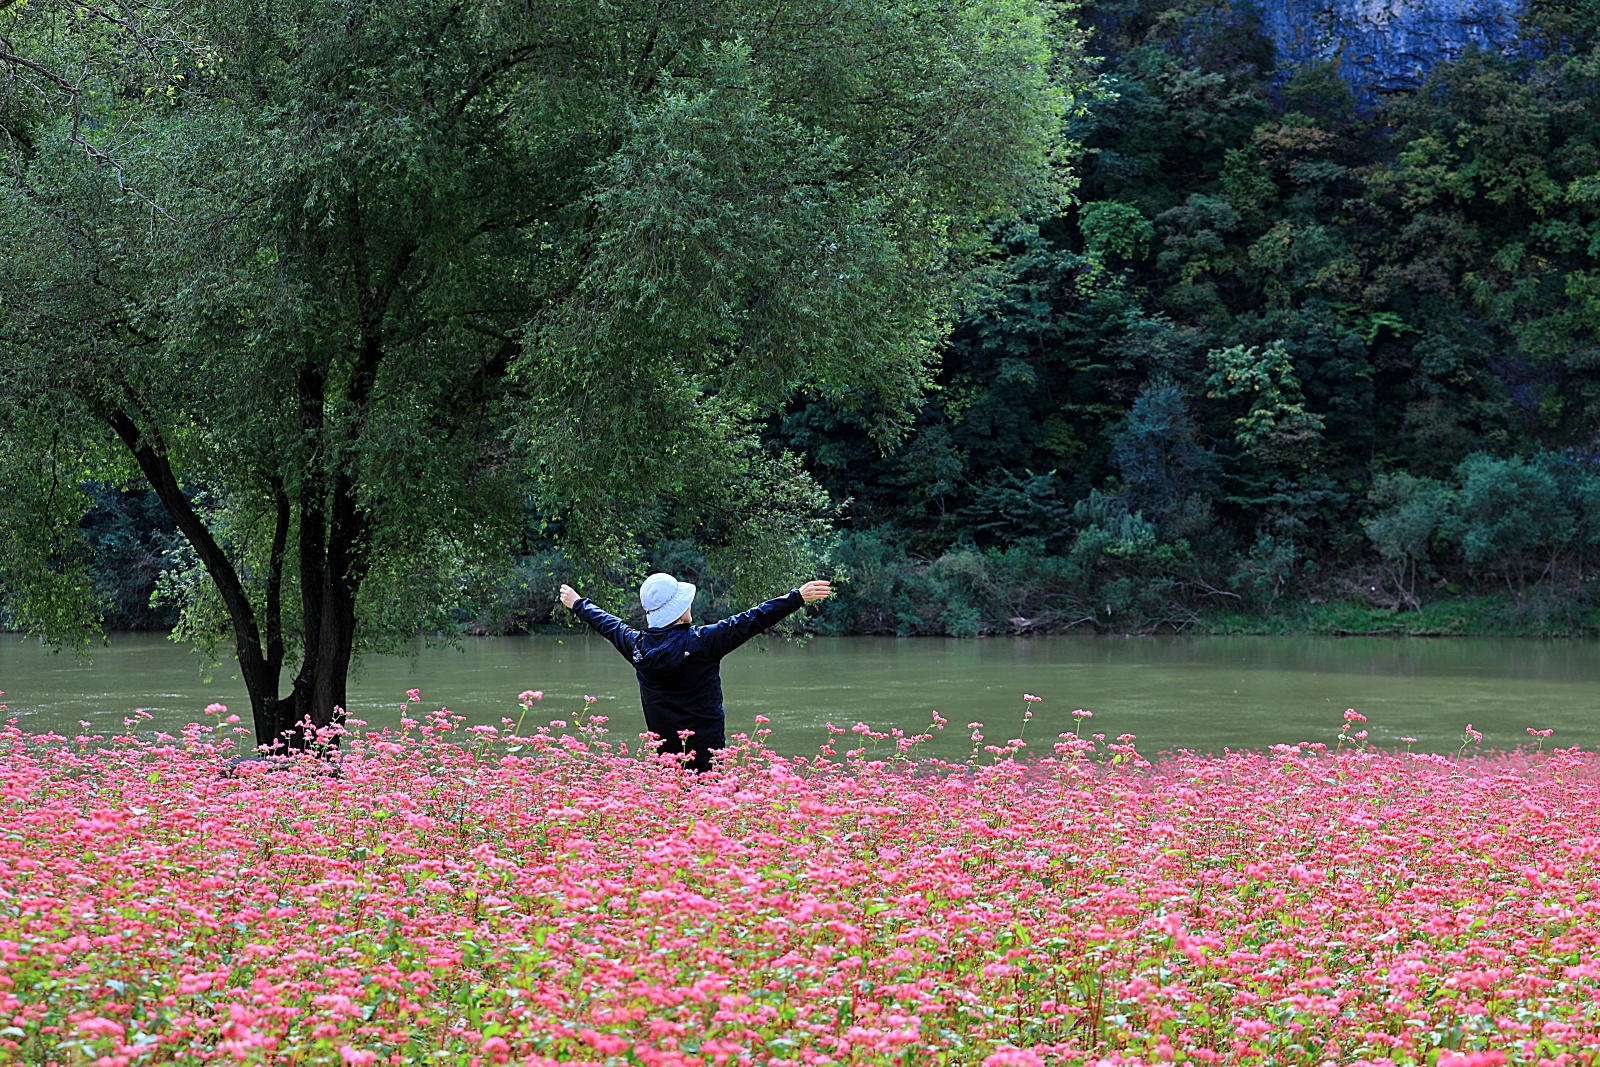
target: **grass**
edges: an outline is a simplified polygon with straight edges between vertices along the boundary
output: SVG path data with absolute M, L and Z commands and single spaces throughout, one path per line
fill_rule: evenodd
M 1540 610 L 1538 605 L 1520 606 L 1508 595 L 1447 597 L 1424 604 L 1420 610 L 1394 610 L 1348 601 L 1290 603 L 1267 615 L 1218 612 L 1206 613 L 1188 633 L 1218 635 L 1278 635 L 1461 637 L 1482 636 L 1553 638 L 1600 636 L 1600 613 L 1592 610 L 1576 614 L 1563 611 Z

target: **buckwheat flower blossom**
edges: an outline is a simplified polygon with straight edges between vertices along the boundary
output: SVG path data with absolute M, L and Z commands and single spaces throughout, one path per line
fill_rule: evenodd
M 519 693 L 518 698 L 519 703 L 527 704 L 533 702 L 542 700 L 544 694 L 542 691 L 532 690 L 527 690 Z
M 1026 693 L 1024 693 L 1023 698 L 1025 702 L 1039 702 L 1043 699 L 1038 696 Z
M 416 688 L 406 690 L 406 696 L 410 702 L 416 702 L 420 700 L 420 690 Z
M 1299 743 L 1261 752 L 1139 757 L 1128 733 L 1109 746 L 1062 733 L 1059 745 L 980 744 L 959 764 L 917 755 L 908 729 L 834 729 L 826 737 L 893 738 L 889 756 L 822 749 L 802 756 L 739 734 L 702 776 L 591 719 L 579 730 L 516 737 L 437 711 L 408 728 L 355 729 L 340 738 L 337 779 L 319 756 L 292 753 L 229 776 L 217 772 L 254 741 L 205 717 L 174 738 L 127 736 L 106 744 L 0 729 L 0 1063 L 315 1065 L 629 1063 L 702 1067 L 927 1060 L 994 1067 L 1362 1063 L 1494 1067 L 1510 1063 L 1588 1065 L 1600 1043 L 1600 934 L 1600 752 L 1475 749 L 1468 758 Z

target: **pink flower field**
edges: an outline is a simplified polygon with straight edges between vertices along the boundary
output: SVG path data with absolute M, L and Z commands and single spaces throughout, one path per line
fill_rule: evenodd
M 34 1065 L 247 1064 L 770 1064 L 1595 1063 L 1600 1032 L 1600 760 L 1574 749 L 1446 757 L 1315 746 L 1145 762 L 1131 746 L 1065 736 L 1040 757 L 1019 744 L 995 746 L 961 766 L 917 758 L 915 742 L 858 728 L 865 750 L 795 759 L 740 737 L 724 769 L 697 780 L 592 721 L 514 735 L 440 712 L 400 729 L 345 737 L 337 777 L 316 757 L 218 771 L 248 738 L 225 718 L 170 736 L 33 736 L 11 723 L 0 735 L 0 1062 Z

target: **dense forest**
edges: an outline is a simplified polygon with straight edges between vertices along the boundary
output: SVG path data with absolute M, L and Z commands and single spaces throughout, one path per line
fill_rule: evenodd
M 1077 178 L 1072 207 L 992 233 L 993 253 L 964 289 L 951 337 L 912 430 L 886 451 L 860 408 L 834 395 L 803 398 L 767 426 L 767 445 L 796 454 L 833 499 L 827 558 L 844 591 L 812 624 L 823 632 L 969 635 L 1058 631 L 1270 630 L 1579 633 L 1600 629 L 1600 449 L 1600 18 L 1553 5 L 1531 9 L 1523 33 L 1538 46 L 1519 59 L 1474 52 L 1436 68 L 1416 93 L 1362 99 L 1327 66 L 1280 70 L 1252 8 L 1193 0 L 1110 0 L 1084 7 L 1080 19 L 1098 75 L 1063 148 Z M 174 620 L 174 576 L 194 570 L 185 543 L 150 496 L 102 489 L 85 525 L 110 626 L 163 626 Z M 550 526 L 532 505 L 525 555 L 473 594 L 468 628 L 500 633 L 545 621 L 562 561 L 538 532 Z M 694 540 L 641 545 L 653 564 L 702 583 L 704 616 L 731 606 Z
M 1172 628 L 1571 632 L 1593 629 L 1600 506 L 1596 443 L 1600 390 L 1600 70 L 1594 26 L 1566 9 L 1534 9 L 1525 28 L 1543 59 L 1470 54 L 1436 69 L 1415 94 L 1361 101 L 1329 66 L 1280 71 L 1248 7 L 1158 3 L 1098 3 L 1084 12 L 1100 67 L 1099 91 L 1079 120 L 1077 209 L 996 235 L 997 257 L 962 311 L 931 399 L 906 445 L 887 456 L 824 401 L 796 407 L 771 434 L 802 453 L 836 499 L 850 501 L 836 558 L 855 580 L 827 626 L 857 632 L 977 634 L 1079 626 L 1120 633 Z

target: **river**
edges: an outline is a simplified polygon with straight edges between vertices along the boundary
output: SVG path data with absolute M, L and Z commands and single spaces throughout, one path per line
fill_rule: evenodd
M 804 643 L 772 639 L 736 652 L 722 667 L 730 733 L 752 729 L 757 714 L 772 719 L 774 748 L 790 753 L 814 752 L 826 736 L 825 723 L 921 731 L 935 708 L 951 721 L 930 747 L 945 758 L 965 758 L 972 747 L 966 723 L 983 721 L 987 744 L 1014 736 L 1022 722 L 1024 692 L 1041 697 L 1024 735 L 1036 752 L 1074 725 L 1073 710 L 1090 709 L 1083 733 L 1134 734 L 1146 754 L 1181 748 L 1207 752 L 1309 741 L 1334 742 L 1346 707 L 1362 712 L 1373 744 L 1441 751 L 1455 751 L 1468 722 L 1485 734 L 1485 748 L 1531 743 L 1527 728 L 1553 729 L 1550 745 L 1600 746 L 1600 643 L 1469 639 L 1254 638 L 1210 637 L 1108 638 L 1055 637 L 1002 639 L 817 638 Z M 411 657 L 370 657 L 351 683 L 351 713 L 376 726 L 396 724 L 406 689 L 419 688 L 427 709 L 445 705 L 479 724 L 517 715 L 516 693 L 529 688 L 544 691 L 535 716 L 573 719 L 589 693 L 615 730 L 629 738 L 643 728 L 632 670 L 607 644 L 590 636 L 465 639 L 457 648 L 421 648 Z M 200 718 L 206 704 L 219 701 L 248 719 L 248 704 L 231 660 L 203 681 L 194 652 L 157 635 L 118 634 L 83 662 L 16 635 L 0 635 L 0 699 L 26 730 L 77 733 L 80 720 L 104 732 L 141 707 L 154 715 L 144 728 L 170 730 Z

